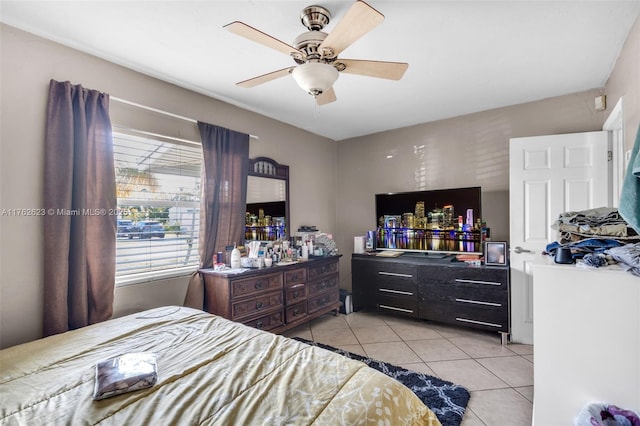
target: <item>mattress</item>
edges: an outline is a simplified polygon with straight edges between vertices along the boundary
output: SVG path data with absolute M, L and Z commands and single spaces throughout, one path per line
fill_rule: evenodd
M 436 416 L 405 386 L 360 362 L 280 336 L 258 330 L 197 310 L 178 306 L 157 308 L 5 349 L 0 352 L 0 425 L 58 424 L 179 425 L 359 425 L 440 425 Z M 157 359 L 158 381 L 152 387 L 96 401 L 92 399 L 96 362 L 134 352 L 151 352 Z

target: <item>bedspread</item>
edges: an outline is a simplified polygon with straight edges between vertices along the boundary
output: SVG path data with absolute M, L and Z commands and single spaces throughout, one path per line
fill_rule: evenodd
M 123 424 L 278 425 L 348 425 L 367 424 L 440 425 L 435 415 L 405 386 L 357 361 L 280 336 L 250 328 L 204 312 L 183 307 L 162 307 L 17 346 L 0 351 L 0 425 L 60 424 Z M 92 400 L 95 363 L 130 352 L 151 352 L 157 355 L 158 381 L 153 387 L 97 401 Z

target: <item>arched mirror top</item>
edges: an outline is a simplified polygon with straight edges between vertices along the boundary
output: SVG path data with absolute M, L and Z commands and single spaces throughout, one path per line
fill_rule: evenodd
M 269 157 L 258 157 L 249 160 L 249 166 L 247 182 L 247 205 L 245 223 L 245 241 L 259 240 L 264 241 L 275 241 L 289 238 L 289 166 L 281 164 Z
M 289 175 L 289 166 L 281 164 L 268 157 L 258 157 L 254 159 L 249 159 L 249 167 L 248 174 L 251 176 L 255 176 L 282 179 L 288 179 Z

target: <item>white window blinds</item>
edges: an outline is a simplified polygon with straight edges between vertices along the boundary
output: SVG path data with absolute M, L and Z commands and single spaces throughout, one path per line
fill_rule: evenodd
M 132 132 L 114 132 L 114 157 L 119 215 L 116 239 L 116 277 L 118 283 L 141 276 L 153 278 L 194 271 L 199 265 L 198 242 L 202 151 L 200 143 L 159 136 Z

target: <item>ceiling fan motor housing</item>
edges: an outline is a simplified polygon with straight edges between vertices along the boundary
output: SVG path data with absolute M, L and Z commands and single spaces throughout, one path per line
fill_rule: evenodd
M 293 56 L 294 60 L 299 64 L 303 64 L 309 60 L 320 60 L 323 56 L 322 52 L 318 52 L 318 48 L 329 34 L 321 31 L 309 31 L 303 33 L 295 38 L 294 45 L 298 50 L 304 52 L 304 57 L 299 57 Z
M 326 9 L 320 6 L 314 5 L 305 8 L 301 12 L 300 17 L 302 24 L 306 27 L 311 31 L 318 31 L 323 29 L 329 22 L 331 18 L 330 12 Z

